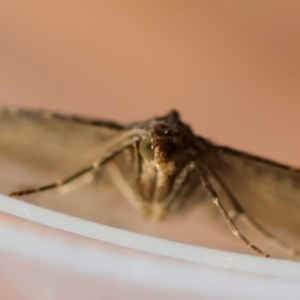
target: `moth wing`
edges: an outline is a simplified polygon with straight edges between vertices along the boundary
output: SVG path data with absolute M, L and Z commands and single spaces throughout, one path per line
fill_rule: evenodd
M 73 122 L 68 116 L 57 118 L 46 112 L 36 112 L 20 110 L 10 110 L 4 109 L 0 114 L 0 193 L 7 194 L 12 191 L 38 187 L 64 178 L 90 165 L 105 153 L 105 145 L 112 139 L 121 134 L 116 126 L 115 130 L 101 126 L 102 120 L 96 122 L 96 126 L 89 126 L 81 122 Z M 211 228 L 212 222 L 203 211 L 204 222 L 201 218 L 201 211 L 192 210 L 169 218 L 167 222 L 150 222 L 142 217 L 140 213 L 132 208 L 124 198 L 121 191 L 114 184 L 118 179 L 119 174 L 111 172 L 109 163 L 93 182 L 85 182 L 84 178 L 79 178 L 74 182 L 58 189 L 22 196 L 21 199 L 32 204 L 81 218 L 115 227 L 129 230 L 162 238 L 170 238 L 177 241 L 195 244 L 203 244 L 223 248 L 222 239 L 207 237 L 208 228 L 217 235 L 218 229 Z M 129 180 L 129 176 L 125 176 L 123 185 Z M 201 226 L 198 225 L 201 219 Z M 225 247 L 229 247 L 227 242 Z
M 56 181 L 72 174 L 81 169 L 90 165 L 103 156 L 104 147 L 107 142 L 119 133 L 119 131 L 105 128 L 104 126 L 91 126 L 75 122 L 68 118 L 60 119 L 51 116 L 49 112 L 2 109 L 0 116 L 0 153 L 1 175 L 0 188 L 1 193 L 8 194 L 9 192 L 30 187 L 34 187 Z
M 300 245 L 300 171 L 257 157 L 239 152 L 229 148 L 221 147 L 212 153 L 208 161 L 209 168 L 214 170 L 230 191 L 244 212 L 248 216 L 264 229 L 275 237 L 298 249 Z

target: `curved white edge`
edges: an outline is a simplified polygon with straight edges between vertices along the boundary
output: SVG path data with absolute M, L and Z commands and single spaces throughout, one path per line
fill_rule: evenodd
M 124 247 L 186 261 L 219 268 L 245 272 L 253 274 L 264 275 L 285 279 L 300 280 L 300 263 L 296 262 L 269 258 L 265 258 L 223 251 L 184 244 L 143 235 L 99 224 L 74 217 L 46 209 L 18 200 L 0 194 L 0 211 L 34 222 L 45 225 L 68 232 Z

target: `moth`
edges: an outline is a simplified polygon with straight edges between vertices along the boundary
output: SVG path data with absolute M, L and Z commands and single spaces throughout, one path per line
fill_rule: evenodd
M 7 108 L 2 108 L 0 116 L 0 156 L 12 151 L 23 152 L 22 147 L 17 146 L 16 141 L 24 140 L 32 146 L 32 151 L 41 151 L 50 143 L 61 143 L 73 151 L 78 159 L 97 146 L 97 159 L 89 162 L 82 168 L 60 180 L 30 189 L 11 191 L 9 196 L 16 197 L 59 188 L 69 184 L 88 173 L 94 173 L 106 168 L 106 164 L 113 163 L 119 178 L 126 182 L 122 192 L 134 209 L 144 216 L 150 216 L 161 219 L 175 212 L 180 212 L 183 207 L 190 204 L 189 199 L 198 189 L 202 189 L 219 211 L 233 234 L 260 256 L 269 257 L 267 253 L 251 242 L 237 227 L 234 220 L 240 214 L 244 215 L 260 233 L 269 239 L 274 240 L 297 256 L 298 252 L 295 246 L 289 245 L 288 240 L 300 240 L 300 220 L 299 216 L 300 192 L 300 170 L 223 146 L 216 145 L 209 140 L 193 133 L 192 129 L 181 120 L 178 112 L 174 110 L 164 116 L 152 118 L 148 120 L 125 125 L 109 121 L 60 114 L 47 111 L 35 111 Z M 234 209 L 234 215 L 229 213 L 217 191 L 215 183 L 229 199 Z M 84 144 L 80 142 L 84 135 Z M 285 238 L 288 231 L 289 238 Z M 56 138 L 61 135 L 62 139 Z

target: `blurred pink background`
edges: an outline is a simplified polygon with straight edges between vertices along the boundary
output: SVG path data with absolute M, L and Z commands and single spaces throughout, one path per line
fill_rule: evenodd
M 0 102 L 4 104 L 35 108 L 46 108 L 61 112 L 80 114 L 129 123 L 165 113 L 174 107 L 181 112 L 183 120 L 190 124 L 195 132 L 219 143 L 300 167 L 300 119 L 300 54 L 300 1 L 168 1 L 46 1 L 29 0 L 25 1 L 0 1 Z M 15 281 L 7 289 L 7 299 L 26 299 L 12 294 L 19 279 L 15 277 Z M 42 270 L 31 273 L 38 278 L 46 272 Z M 55 285 L 61 284 L 56 272 Z
M 0 1 L 0 102 L 19 106 L 47 108 L 62 112 L 74 113 L 126 122 L 140 120 L 165 113 L 172 108 L 178 109 L 182 114 L 183 119 L 191 125 L 197 133 L 221 143 L 300 167 L 299 145 L 300 79 L 300 5 L 298 1 L 246 1 L 87 1 L 33 1 Z

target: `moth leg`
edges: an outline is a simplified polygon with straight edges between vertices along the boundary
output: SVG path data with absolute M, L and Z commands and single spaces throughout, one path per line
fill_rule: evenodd
M 195 164 L 193 163 L 188 163 L 180 172 L 177 176 L 172 186 L 172 190 L 171 190 L 169 195 L 166 200 L 162 203 L 157 203 L 157 208 L 155 211 L 155 215 L 157 219 L 161 219 L 165 218 L 168 213 L 169 212 L 172 205 L 176 199 L 176 197 L 182 186 L 185 182 L 187 178 L 191 171 L 195 169 Z
M 246 213 L 238 202 L 234 195 L 230 192 L 230 190 L 227 186 L 215 172 L 210 169 L 209 170 L 211 173 L 219 183 L 227 195 L 229 199 L 234 207 L 235 211 L 235 216 L 231 218 L 235 219 L 240 216 L 244 216 L 255 229 L 259 232 L 267 239 L 273 242 L 274 242 L 281 247 L 286 250 L 289 256 L 299 260 L 300 258 L 300 252 L 296 249 L 291 247 L 276 237 L 261 226 L 252 218 Z
M 151 207 L 149 203 L 144 201 L 140 194 L 134 189 L 132 187 L 128 181 L 123 175 L 120 170 L 114 162 L 107 165 L 106 170 L 106 171 L 109 175 L 113 181 L 114 184 L 123 195 L 130 205 L 142 215 L 143 217 L 148 218 L 151 216 Z
M 135 174 L 133 180 L 134 186 L 136 187 L 134 195 L 135 196 L 128 200 L 130 201 L 132 198 L 135 203 L 136 206 L 139 207 L 138 209 L 144 218 L 150 218 L 153 214 L 152 208 L 149 202 L 145 201 L 142 196 L 141 185 L 141 181 L 140 183 L 141 178 L 142 168 L 142 160 L 140 155 L 139 154 L 138 143 L 134 143 L 132 149 L 132 162 L 131 162 L 133 166 L 133 174 Z
M 10 196 L 19 196 L 31 194 L 48 190 L 57 188 L 65 185 L 69 183 L 79 177 L 95 169 L 93 165 L 81 170 L 78 172 L 64 179 L 57 182 L 46 185 L 40 187 L 18 191 L 12 192 L 8 195 Z
M 111 174 L 111 178 L 114 180 L 114 184 L 118 186 L 120 191 L 122 192 L 126 199 L 133 208 L 138 211 L 145 218 L 151 217 L 152 213 L 151 207 L 150 203 L 143 198 L 141 187 L 142 160 L 139 151 L 138 143 L 133 143 L 127 150 L 125 153 L 125 157 L 132 168 L 132 177 L 126 178 L 115 164 L 110 164 L 109 169 Z
M 213 187 L 209 181 L 205 172 L 198 167 L 197 168 L 200 178 L 200 179 L 207 193 L 211 198 L 213 203 L 217 206 L 218 210 L 220 211 L 226 222 L 233 234 L 246 244 L 247 247 L 250 248 L 260 255 L 260 256 L 269 257 L 269 254 L 268 254 L 260 249 L 256 246 L 251 243 L 239 230 L 233 221 L 220 201 L 216 192 Z
M 270 241 L 275 243 L 285 250 L 290 258 L 294 258 L 295 259 L 300 260 L 300 252 L 296 249 L 283 242 L 283 241 L 279 239 L 272 234 L 270 233 L 257 223 L 249 216 L 244 212 L 237 212 L 237 213 L 236 217 L 243 216 L 244 216 L 248 221 L 254 228 L 256 230 L 261 234 L 262 234 L 264 238 L 268 239 Z
M 65 185 L 71 182 L 85 174 L 94 170 L 95 171 L 97 170 L 106 163 L 110 160 L 116 156 L 127 147 L 128 147 L 128 141 L 124 146 L 116 151 L 114 151 L 100 160 L 95 162 L 91 165 L 85 168 L 66 178 L 54 183 L 35 188 L 12 192 L 8 195 L 11 196 L 19 196 L 31 194 L 48 190 L 54 189 Z

